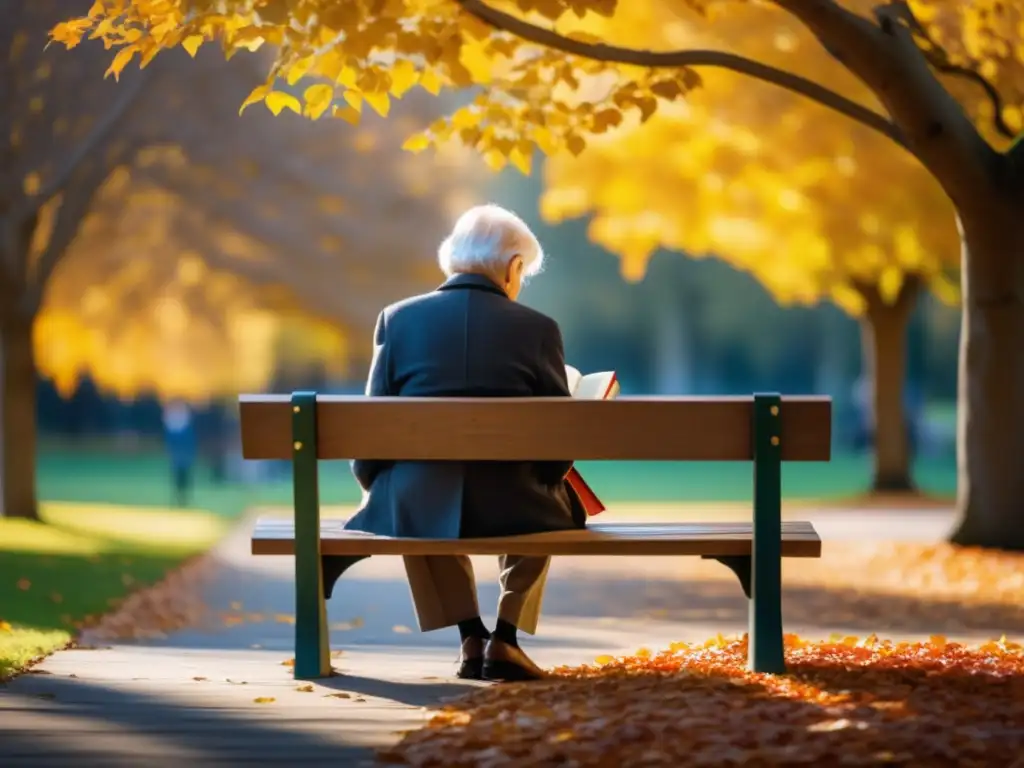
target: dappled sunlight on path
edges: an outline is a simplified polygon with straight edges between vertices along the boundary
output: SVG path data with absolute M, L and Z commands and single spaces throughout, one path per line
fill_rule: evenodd
M 149 593 L 140 593 L 82 636 L 93 649 L 61 653 L 0 691 L 0 762 L 13 749 L 31 750 L 25 735 L 57 728 L 68 735 L 58 756 L 92 757 L 114 748 L 100 735 L 153 729 L 179 734 L 181 760 L 258 750 L 261 742 L 284 738 L 277 755 L 290 752 L 313 762 L 328 748 L 355 761 L 370 757 L 372 748 L 396 743 L 400 732 L 422 724 L 441 699 L 468 690 L 467 684 L 453 679 L 458 642 L 455 630 L 418 633 L 400 558 L 374 558 L 357 564 L 342 580 L 328 607 L 334 665 L 342 676 L 309 685 L 294 682 L 285 663 L 293 656 L 294 610 L 293 559 L 286 557 L 252 557 L 248 552 L 251 519 L 231 533 L 217 548 Z M 826 540 L 822 560 L 786 560 L 784 567 L 786 629 L 809 639 L 875 634 L 894 639 L 925 639 L 933 633 L 976 643 L 1006 634 L 1013 640 L 1024 636 L 1022 562 L 1013 556 L 959 552 L 936 543 L 948 522 L 948 511 L 896 511 L 886 527 L 864 521 L 876 511 L 856 515 L 827 511 L 790 515 L 813 519 Z M 739 634 L 747 629 L 746 601 L 732 574 L 718 564 L 693 558 L 575 558 L 554 559 L 538 637 L 524 638 L 524 646 L 543 666 L 581 665 L 603 656 Z M 475 558 L 484 619 L 489 622 L 497 597 L 495 558 Z M 156 755 L 166 746 L 154 735 L 152 740 L 125 739 L 121 754 Z M 891 535 L 895 542 L 852 540 L 855 532 Z M 220 722 L 232 728 L 236 719 L 245 723 L 237 737 L 213 725 Z

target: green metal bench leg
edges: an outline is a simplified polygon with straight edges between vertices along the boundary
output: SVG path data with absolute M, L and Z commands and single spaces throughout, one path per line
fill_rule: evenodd
M 323 575 L 321 566 L 320 523 L 317 447 L 316 394 L 312 392 L 294 392 L 292 396 L 293 469 L 295 532 L 295 569 L 296 609 L 294 679 L 314 679 L 328 677 L 331 673 Z
M 781 397 L 776 394 L 758 394 L 754 396 L 753 421 L 753 469 L 754 473 L 753 526 L 749 600 L 749 668 L 757 673 L 785 673 L 781 603 Z

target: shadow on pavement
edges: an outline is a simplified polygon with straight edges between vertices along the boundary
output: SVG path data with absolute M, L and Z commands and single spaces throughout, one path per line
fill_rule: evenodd
M 331 738 L 303 732 L 279 720 L 282 711 L 256 705 L 231 711 L 222 708 L 204 707 L 201 696 L 192 702 L 180 702 L 119 690 L 74 679 L 48 677 L 43 681 L 32 681 L 13 690 L 0 688 L 0 707 L 4 724 L 0 731 L 0 765 L 19 766 L 51 762 L 55 765 L 127 765 L 126 758 L 137 757 L 136 765 L 166 765 L 197 761 L 204 765 L 220 761 L 231 764 L 272 761 L 290 765 L 297 763 L 357 765 L 350 761 L 369 757 L 365 749 L 344 742 L 342 734 L 354 732 L 340 721 Z
M 342 692 L 390 700 L 411 707 L 432 707 L 441 702 L 457 698 L 487 685 L 468 682 L 435 682 L 427 680 L 421 683 L 377 679 L 344 673 L 344 669 L 338 669 L 338 674 L 330 678 L 316 681 L 319 686 Z M 381 671 L 386 675 L 386 669 Z

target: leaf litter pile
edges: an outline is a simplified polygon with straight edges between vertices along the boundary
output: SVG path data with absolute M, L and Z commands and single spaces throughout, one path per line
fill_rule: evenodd
M 677 643 L 656 654 L 643 649 L 625 658 L 599 657 L 593 665 L 556 669 L 554 678 L 540 683 L 492 686 L 446 705 L 425 728 L 410 733 L 379 756 L 386 762 L 416 766 L 703 766 L 872 765 L 1024 768 L 1024 651 L 1019 644 L 1002 639 L 973 646 L 950 642 L 933 631 L 1021 632 L 1024 628 L 1024 556 L 955 547 L 944 544 L 827 542 L 821 561 L 784 561 L 785 619 L 793 624 L 915 634 L 925 642 L 898 642 L 833 635 L 828 642 L 811 642 L 792 635 L 786 637 L 787 676 L 758 675 L 746 671 L 747 640 L 718 638 L 701 645 Z M 729 573 L 691 557 L 673 562 L 674 580 L 630 594 L 629 614 L 680 621 L 722 621 L 724 608 L 745 619 L 746 603 Z M 604 583 L 600 607 L 619 605 L 616 581 Z M 680 580 L 693 586 L 680 591 Z
M 701 646 L 678 643 L 657 654 L 642 650 L 629 657 L 598 659 L 595 665 L 557 669 L 551 681 L 488 687 L 446 706 L 424 729 L 408 733 L 398 745 L 380 753 L 383 762 L 416 766 L 692 766 L 885 765 L 954 767 L 1024 765 L 1024 653 L 1019 645 L 1002 640 L 971 648 L 934 636 L 926 642 L 904 643 L 847 637 L 825 642 L 809 642 L 786 636 L 788 675 L 756 675 L 745 670 L 747 641 L 718 638 Z

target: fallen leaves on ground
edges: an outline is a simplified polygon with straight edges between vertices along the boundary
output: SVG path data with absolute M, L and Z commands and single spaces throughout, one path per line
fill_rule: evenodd
M 955 547 L 945 543 L 825 541 L 821 559 L 789 558 L 783 560 L 784 622 L 793 628 L 843 628 L 863 633 L 881 630 L 893 634 L 925 635 L 933 632 L 983 634 L 1024 634 L 1024 554 Z M 746 624 L 747 603 L 733 575 L 720 564 L 696 558 L 625 558 L 603 562 L 600 574 L 587 572 L 592 590 L 574 590 L 561 600 L 558 579 L 553 579 L 548 609 L 570 616 L 605 616 L 609 622 L 632 617 L 691 623 Z
M 209 623 L 210 613 L 202 597 L 206 587 L 219 573 L 212 557 L 197 557 L 167 574 L 160 582 L 132 593 L 119 602 L 115 610 L 101 617 L 92 617 L 83 624 L 86 629 L 82 636 L 84 641 L 123 639 L 156 639 L 166 637 L 169 633 L 184 628 L 194 627 Z
M 972 649 L 935 636 L 927 642 L 899 643 L 850 637 L 831 642 L 807 642 L 789 635 L 786 643 L 789 674 L 776 676 L 746 671 L 747 641 L 717 638 L 702 646 L 679 643 L 662 652 L 599 660 L 600 664 L 557 669 L 552 680 L 486 688 L 448 705 L 423 729 L 409 733 L 399 744 L 380 753 L 386 762 L 418 766 L 488 766 L 492 768 L 551 765 L 602 766 L 839 765 L 1010 766 L 1024 751 L 1024 653 L 1019 645 L 1000 640 Z
M 263 704 L 272 703 L 277 700 L 273 697 L 258 697 L 253 700 L 254 703 Z

